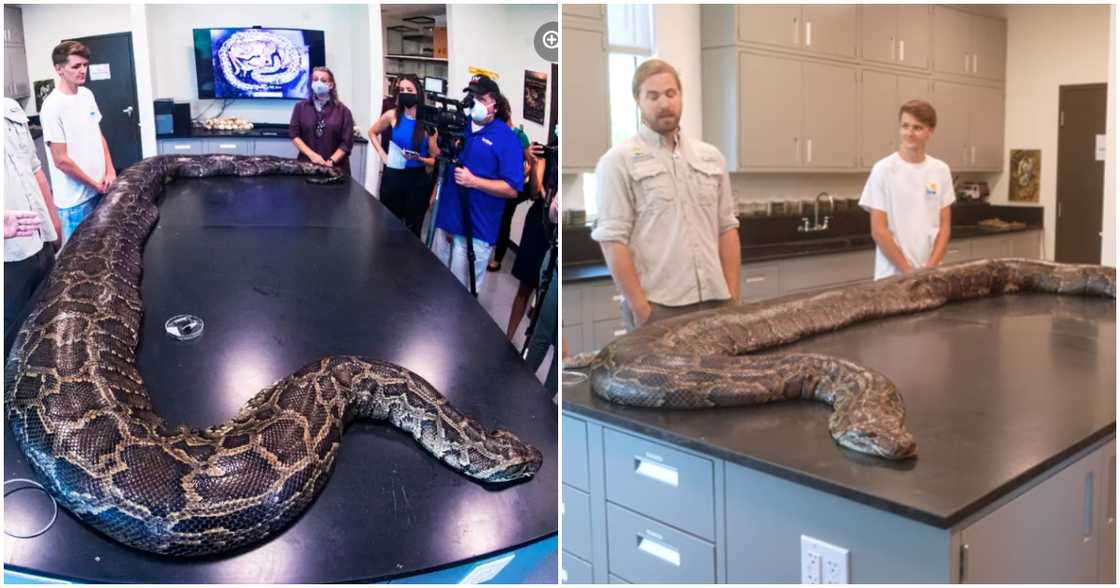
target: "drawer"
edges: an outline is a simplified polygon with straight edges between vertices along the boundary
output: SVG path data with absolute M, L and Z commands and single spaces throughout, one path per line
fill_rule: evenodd
M 956 242 L 950 241 L 947 247 L 946 252 L 942 260 L 942 265 L 946 265 L 965 261 L 970 259 L 970 249 L 967 242 Z
M 590 508 L 590 495 L 563 483 L 562 488 L 562 543 L 563 549 L 588 561 L 592 560 L 592 542 Z
M 252 155 L 252 141 L 243 139 L 205 139 L 203 147 L 205 153 L 210 154 L 218 154 L 216 153 L 239 155 Z
M 605 450 L 606 498 L 615 503 L 623 505 L 675 527 L 710 540 L 715 539 L 714 506 L 714 465 L 712 460 L 684 453 L 661 444 L 651 442 L 609 429 L 605 429 Z M 635 582 L 639 580 L 624 574 L 625 578 Z
M 592 286 L 585 291 L 585 295 L 590 297 L 590 302 L 592 306 L 592 320 L 597 321 L 608 319 L 617 319 L 621 318 L 620 305 L 623 299 L 622 295 L 612 281 Z
M 589 479 L 587 426 L 585 422 L 565 415 L 562 420 L 563 448 L 562 477 L 563 482 L 574 487 L 589 492 Z
M 290 140 L 284 139 L 257 139 L 253 145 L 253 155 L 269 155 L 293 159 L 297 158 L 298 154 L 298 150 Z M 354 162 L 351 162 L 352 167 Z
M 1032 231 L 1009 235 L 1010 247 L 1010 255 L 1014 257 L 1021 257 L 1031 259 L 1040 259 L 1041 255 L 1041 246 L 1040 241 L 1041 235 L 1041 231 Z
M 779 264 L 751 264 L 742 267 L 741 284 L 741 302 L 753 302 L 780 296 L 779 273 Z
M 562 551 L 560 577 L 560 583 L 579 584 L 589 584 L 593 582 L 592 565 L 565 551 Z
M 996 237 L 976 239 L 971 241 L 971 259 L 983 259 L 1005 257 L 1010 256 L 1010 242 L 1008 238 L 1004 236 Z
M 601 349 L 615 339 L 626 334 L 625 324 L 622 319 L 598 321 L 593 324 L 593 332 L 594 336 L 593 343 L 593 350 L 597 350 Z
M 613 574 L 608 574 L 608 580 L 610 584 L 630 584 L 625 580 Z
M 158 141 L 158 152 L 162 155 L 187 154 L 191 155 L 202 154 L 202 141 L 198 140 L 175 140 L 165 139 Z
M 567 286 L 562 288 L 561 292 L 562 304 L 562 326 L 577 325 L 582 321 L 581 304 L 583 289 L 575 286 Z
M 713 544 L 662 524 L 613 504 L 607 504 L 609 571 L 628 581 L 638 583 L 713 583 L 715 579 L 715 552 Z
M 812 256 L 783 261 L 781 271 L 781 288 L 783 294 L 863 280 L 871 280 L 874 275 L 874 250 Z

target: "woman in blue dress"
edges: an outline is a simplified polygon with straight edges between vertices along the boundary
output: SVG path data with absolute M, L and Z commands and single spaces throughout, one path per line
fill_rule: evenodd
M 439 153 L 435 137 L 426 134 L 423 125 L 416 121 L 417 107 L 423 104 L 423 94 L 418 92 L 419 82 L 415 76 L 405 74 L 396 83 L 397 107 L 382 114 L 369 130 L 369 137 L 376 137 L 387 128 L 392 128 L 392 136 L 387 153 L 380 142 L 370 141 L 385 164 L 379 195 L 381 202 L 418 237 L 429 204 L 431 189 L 431 181 L 429 173 Z

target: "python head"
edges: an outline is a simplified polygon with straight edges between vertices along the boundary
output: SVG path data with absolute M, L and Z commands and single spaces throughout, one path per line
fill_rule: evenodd
M 851 427 L 836 437 L 836 442 L 842 446 L 852 450 L 877 456 L 885 459 L 900 460 L 916 457 L 917 453 L 917 445 L 910 433 L 902 429 L 894 431 L 879 430 L 865 427 Z

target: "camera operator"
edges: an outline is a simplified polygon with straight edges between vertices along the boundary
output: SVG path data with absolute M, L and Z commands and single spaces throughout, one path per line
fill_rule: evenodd
M 550 231 L 548 253 L 540 266 L 540 300 L 534 310 L 528 332 L 528 340 L 525 347 L 525 358 L 530 368 L 536 370 L 543 361 L 550 347 L 557 351 L 558 298 L 560 285 L 558 281 L 557 258 L 559 253 L 556 231 L 559 203 L 557 193 L 557 136 L 554 128 L 548 149 L 538 144 L 533 145 L 537 159 L 533 169 L 535 184 L 540 187 L 543 197 L 540 201 L 548 208 L 545 228 Z M 547 373 L 545 384 L 549 390 L 555 390 L 557 383 L 557 359 L 554 352 L 553 361 Z
M 471 125 L 466 131 L 459 166 L 449 167 L 443 183 L 435 225 L 436 229 L 431 248 L 436 255 L 465 286 L 469 283 L 469 271 L 473 272 L 476 288 L 480 287 L 492 249 L 498 238 L 499 227 L 506 199 L 516 198 L 524 185 L 522 148 L 514 133 L 502 119 L 508 119 L 508 101 L 502 101 L 498 84 L 488 77 L 476 75 L 467 89 L 474 96 L 474 105 L 470 111 Z M 466 223 L 470 224 L 475 267 L 468 269 Z M 467 199 L 468 218 L 464 221 L 460 204 L 461 195 Z

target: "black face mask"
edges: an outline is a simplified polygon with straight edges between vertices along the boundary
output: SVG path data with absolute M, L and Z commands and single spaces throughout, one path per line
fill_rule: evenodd
M 406 108 L 410 108 L 416 106 L 418 102 L 418 95 L 411 93 L 399 93 L 398 96 L 398 103 L 401 107 Z

